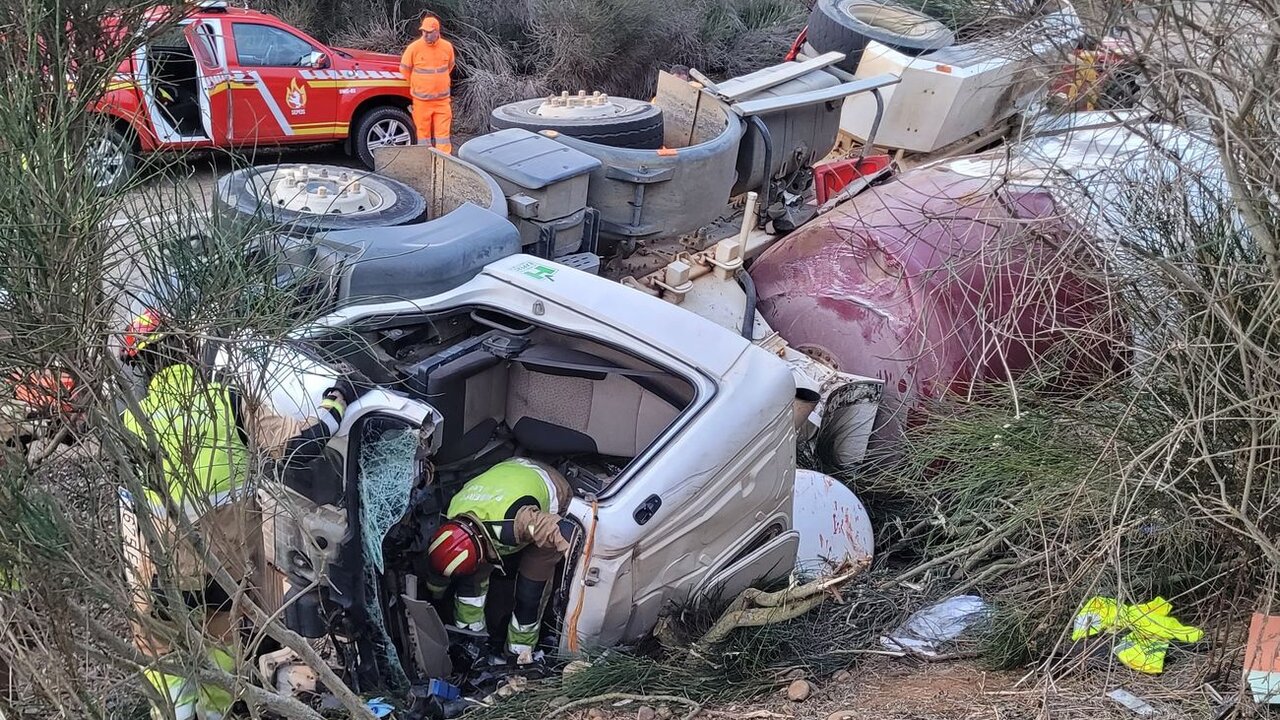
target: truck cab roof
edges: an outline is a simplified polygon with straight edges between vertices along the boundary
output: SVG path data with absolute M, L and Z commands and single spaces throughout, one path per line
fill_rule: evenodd
M 527 255 L 518 255 L 488 265 L 482 274 L 516 286 L 553 302 L 578 309 L 611 326 L 625 329 L 644 344 L 660 348 L 692 365 L 719 375 L 727 371 L 751 345 L 747 340 L 678 306 L 635 291 L 622 284 Z M 543 276 L 547 268 L 551 269 L 550 277 Z
M 530 255 L 514 254 L 489 263 L 472 279 L 436 294 L 413 299 L 357 302 L 340 308 L 316 323 L 319 328 L 347 325 L 365 318 L 427 312 L 470 304 L 499 306 L 508 311 L 533 318 L 546 311 L 545 304 L 551 303 L 583 315 L 582 333 L 593 334 L 603 327 L 621 335 L 634 348 L 650 348 L 715 377 L 723 376 L 751 345 L 747 340 L 684 309 L 606 279 Z
M 270 19 L 282 22 L 279 18 L 260 11 L 244 8 L 230 6 L 224 2 L 202 2 L 190 7 L 183 8 L 166 5 L 159 5 L 154 7 L 147 12 L 147 18 L 152 21 L 160 21 L 170 17 L 176 10 L 182 13 L 181 18 L 204 18 L 208 17 L 227 18 L 237 18 Z

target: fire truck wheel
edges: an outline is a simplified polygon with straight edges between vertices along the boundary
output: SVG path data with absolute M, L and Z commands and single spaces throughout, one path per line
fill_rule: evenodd
M 810 14 L 807 29 L 807 41 L 819 52 L 839 51 L 845 53 L 847 57 L 836 66 L 851 72 L 855 72 L 868 41 L 873 40 L 905 54 L 916 55 L 944 48 L 954 43 L 954 33 L 935 19 L 916 11 L 871 0 L 818 0 Z
M 563 95 L 515 102 L 497 107 L 491 112 L 490 129 L 522 128 L 535 132 L 542 130 L 554 130 L 585 141 L 616 147 L 640 149 L 658 149 L 663 141 L 663 118 L 661 109 L 651 103 L 628 98 L 612 97 L 598 93 L 589 96 L 582 92 L 575 96 Z
M 91 136 L 86 149 L 87 162 L 94 185 L 102 192 L 111 193 L 120 189 L 131 180 L 136 168 L 137 156 L 133 142 L 116 127 L 102 127 Z
M 382 106 L 373 108 L 362 115 L 357 122 L 352 136 L 354 151 L 359 160 L 370 169 L 374 168 L 373 150 L 380 147 L 388 146 L 411 145 L 414 141 L 414 124 L 411 114 L 403 108 L 392 106 Z
M 282 164 L 238 170 L 219 178 L 214 197 L 214 212 L 222 219 L 234 222 L 253 222 L 261 225 L 286 226 L 291 232 L 307 234 L 323 231 L 394 226 L 410 223 L 422 217 L 426 209 L 426 201 L 422 194 L 402 182 L 366 171 L 327 165 Z

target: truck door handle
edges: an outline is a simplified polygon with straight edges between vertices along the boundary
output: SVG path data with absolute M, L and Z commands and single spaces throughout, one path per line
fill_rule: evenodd
M 661 506 L 662 502 L 661 498 L 656 494 L 650 496 L 641 503 L 636 509 L 633 514 L 633 519 L 640 525 L 645 525 L 656 513 Z

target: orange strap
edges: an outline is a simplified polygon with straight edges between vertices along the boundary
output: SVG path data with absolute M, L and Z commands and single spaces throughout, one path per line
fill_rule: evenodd
M 598 500 L 592 497 L 592 525 L 585 544 L 583 558 L 583 574 L 580 592 L 576 606 L 570 616 L 568 626 L 566 630 L 567 644 L 569 651 L 574 653 L 578 652 L 579 646 L 577 631 L 578 624 L 584 605 L 585 595 L 587 588 L 585 580 L 593 552 L 594 538 L 598 522 Z

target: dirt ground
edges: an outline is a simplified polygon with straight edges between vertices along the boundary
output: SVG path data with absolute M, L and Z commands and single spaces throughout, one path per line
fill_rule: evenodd
M 1040 681 L 1035 673 L 985 670 L 976 661 L 960 660 L 934 663 L 880 656 L 863 661 L 853 670 L 810 680 L 813 692 L 803 701 L 788 700 L 786 684 L 766 698 L 748 704 L 707 707 L 696 717 L 747 720 L 1050 720 L 1130 720 L 1141 716 L 1106 697 L 1106 693 L 1121 687 L 1148 702 L 1154 713 L 1145 717 L 1209 719 L 1256 716 L 1247 700 L 1236 708 L 1228 690 L 1225 699 L 1211 695 L 1202 681 L 1207 658 L 1193 655 L 1161 677 L 1144 677 L 1120 668 L 1099 669 L 1089 668 L 1054 683 Z M 628 702 L 569 712 L 562 716 L 574 720 L 616 720 L 672 717 L 681 719 L 689 709 L 674 704 L 664 709 L 661 703 Z
M 188 156 L 154 156 L 147 159 L 141 169 L 140 186 L 131 194 L 140 200 L 160 200 L 159 205 L 167 205 L 175 190 L 184 191 L 193 197 L 206 203 L 211 196 L 218 177 L 230 171 L 233 164 L 229 156 L 219 153 L 195 153 Z M 357 159 L 347 155 L 339 145 L 327 144 L 259 151 L 253 159 L 255 165 L 267 165 L 275 163 L 319 163 L 362 168 Z

